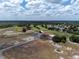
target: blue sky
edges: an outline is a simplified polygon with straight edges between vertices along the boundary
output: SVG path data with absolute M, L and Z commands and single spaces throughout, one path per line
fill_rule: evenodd
M 37 20 L 35 21 L 42 20 L 40 21 L 45 20 L 47 21 L 48 19 L 48 21 L 51 20 L 68 20 L 66 21 L 71 20 L 79 20 L 79 0 L 0 0 L 0 20 L 11 20 L 9 21 L 13 20 L 17 20 L 15 21 L 20 20 Z

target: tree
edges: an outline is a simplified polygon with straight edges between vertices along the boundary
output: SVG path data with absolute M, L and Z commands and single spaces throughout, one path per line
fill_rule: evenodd
M 57 43 L 62 43 L 60 42 L 65 43 L 66 43 L 66 37 L 64 36 L 54 36 L 52 39 L 53 41 Z
M 37 25 L 35 24 L 32 26 L 37 27 Z
M 26 27 L 23 27 L 22 31 L 25 32 L 26 32 Z
M 31 25 L 29 24 L 27 24 L 26 28 L 27 26 L 27 30 L 31 30 Z
M 42 27 L 44 27 L 43 23 L 41 26 Z
M 70 41 L 74 42 L 79 43 L 79 36 L 73 35 L 70 37 Z
M 45 28 L 47 28 L 47 24 L 45 24 Z

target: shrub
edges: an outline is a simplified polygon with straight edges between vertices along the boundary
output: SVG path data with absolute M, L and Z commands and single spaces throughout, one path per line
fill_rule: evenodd
M 64 36 L 54 36 L 52 39 L 53 41 L 57 43 L 62 43 L 60 42 L 65 43 L 66 41 L 66 37 Z
M 72 35 L 70 38 L 70 41 L 77 43 L 79 43 L 79 36 Z
M 42 27 L 44 27 L 43 23 L 41 26 Z
M 24 32 L 26 32 L 26 28 L 24 26 L 22 30 Z
M 35 27 L 38 29 L 40 29 L 40 27 Z

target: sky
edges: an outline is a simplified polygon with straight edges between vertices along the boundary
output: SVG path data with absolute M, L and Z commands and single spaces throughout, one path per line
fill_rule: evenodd
M 4 21 L 7 20 L 11 20 L 9 21 L 13 20 L 17 21 L 20 20 L 24 20 L 29 21 L 33 20 L 38 21 L 48 21 L 53 20 L 51 21 L 56 20 L 54 21 L 59 20 L 67 20 L 68 21 L 73 20 L 77 21 L 75 20 L 79 20 L 79 0 L 0 0 L 0 20 Z

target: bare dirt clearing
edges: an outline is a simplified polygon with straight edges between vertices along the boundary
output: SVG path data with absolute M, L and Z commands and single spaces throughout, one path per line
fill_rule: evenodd
M 48 58 L 52 59 L 52 58 L 56 59 L 58 58 L 54 56 L 56 55 L 52 55 L 53 53 L 51 46 L 48 46 L 50 45 L 45 42 L 40 40 L 35 40 L 37 41 L 34 41 L 19 47 L 11 49 L 7 51 L 6 51 L 3 53 L 7 59 L 13 59 L 11 58 L 18 59 L 50 59 Z M 18 53 L 18 54 L 17 55 L 17 53 Z
M 6 50 L 0 55 L 0 59 L 2 56 L 2 58 L 7 59 L 79 59 L 79 45 L 75 45 L 68 42 L 64 44 L 54 44 L 54 42 L 48 40 L 44 40 L 40 39 L 39 41 L 39 39 L 35 40 L 34 39 L 32 36 L 32 33 L 34 32 L 30 32 L 28 31 L 27 33 L 17 32 L 9 30 L 3 30 L 2 32 L 1 30 L 0 41 L 0 49 L 5 49 L 7 47 L 22 43 L 26 41 L 30 41 L 28 40 L 32 39 L 32 41 L 23 45 L 17 47 L 11 48 L 7 50 Z M 6 35 L 8 34 L 13 34 L 11 35 Z
M 77 48 L 79 47 L 75 48 L 76 46 L 71 47 L 73 46 L 72 45 L 68 43 L 67 43 L 63 45 L 59 44 L 60 45 L 63 47 L 58 47 L 57 49 L 57 47 L 52 45 L 47 41 L 37 40 L 33 40 L 35 41 L 30 42 L 27 44 L 14 48 L 11 49 L 4 52 L 3 54 L 5 57 L 5 59 L 7 58 L 8 59 L 79 59 L 79 48 Z M 55 51 L 56 50 L 58 51 Z M 60 53 L 61 52 L 63 53 Z

